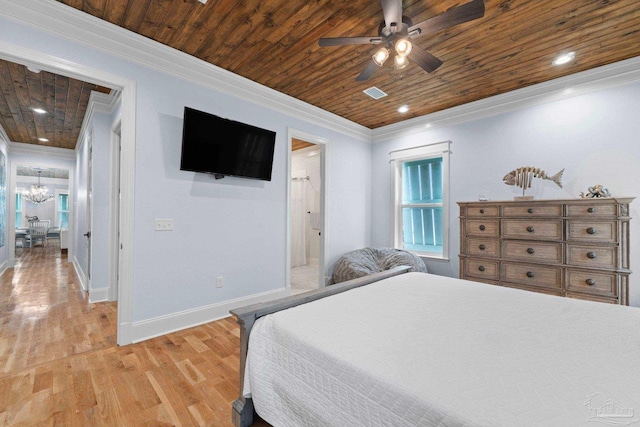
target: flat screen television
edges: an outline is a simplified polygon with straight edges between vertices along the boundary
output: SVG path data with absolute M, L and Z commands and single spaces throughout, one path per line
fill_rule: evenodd
M 212 174 L 217 178 L 231 176 L 270 181 L 271 177 L 275 143 L 275 132 L 239 122 L 219 117 L 212 114 L 185 107 L 183 128 L 181 161 L 180 166 L 181 170 L 207 173 Z

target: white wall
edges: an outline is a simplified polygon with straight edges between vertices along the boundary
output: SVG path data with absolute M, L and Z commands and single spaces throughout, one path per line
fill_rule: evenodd
M 136 109 L 135 216 L 132 320 L 138 322 L 277 289 L 283 289 L 285 284 L 287 129 L 291 127 L 330 140 L 327 152 L 329 204 L 326 225 L 326 262 L 329 267 L 343 252 L 367 245 L 370 241 L 371 147 L 368 143 L 199 85 L 187 82 L 8 20 L 0 18 L 0 40 L 94 68 L 100 68 L 112 74 L 136 81 L 137 104 Z M 277 135 L 272 182 L 263 182 L 230 177 L 217 181 L 210 175 L 179 171 L 183 106 L 190 107 L 275 131 Z M 154 232 L 154 218 L 173 218 L 174 232 Z M 225 287 L 216 289 L 215 283 L 217 275 L 225 275 Z
M 522 166 L 537 166 L 552 175 L 565 167 L 562 190 L 551 182 L 538 180 L 526 194 L 539 199 L 574 198 L 595 184 L 603 184 L 615 196 L 627 196 L 640 197 L 640 122 L 637 115 L 640 110 L 640 84 L 636 83 L 550 103 L 531 107 L 483 119 L 424 132 L 375 144 L 373 148 L 373 205 L 377 207 L 372 214 L 372 244 L 380 246 L 391 245 L 391 195 L 388 153 L 393 150 L 448 140 L 452 141 L 451 150 L 450 258 L 449 262 L 427 262 L 430 271 L 453 277 L 458 277 L 459 232 L 458 201 L 478 200 L 478 194 L 487 194 L 491 200 L 513 200 L 514 196 L 521 195 L 521 189 L 502 183 L 503 176 L 512 170 Z M 631 268 L 640 269 L 640 199 L 631 204 Z M 631 274 L 630 297 L 631 305 L 640 306 L 640 273 Z
M 5 165 L 4 176 L 5 188 L 0 190 L 5 191 L 5 213 L 4 211 L 5 218 L 4 241 L 4 245 L 0 249 L 0 275 L 9 265 L 9 231 L 11 226 L 10 215 L 15 214 L 11 211 L 10 194 L 9 188 L 10 182 L 9 175 L 11 170 L 7 152 L 7 144 L 1 136 L 0 139 L 0 151 L 5 155 Z

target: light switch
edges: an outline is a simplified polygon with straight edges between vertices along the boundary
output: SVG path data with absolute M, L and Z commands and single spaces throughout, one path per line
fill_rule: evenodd
M 173 219 L 155 219 L 155 230 L 158 231 L 173 231 Z

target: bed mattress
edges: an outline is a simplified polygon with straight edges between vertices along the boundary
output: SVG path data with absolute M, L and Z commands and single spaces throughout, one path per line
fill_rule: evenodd
M 257 412 L 264 420 L 275 426 L 534 426 L 620 425 L 638 422 L 640 414 L 640 309 L 551 296 L 422 273 L 408 273 L 263 317 L 257 321 L 251 333 L 243 394 L 252 398 Z

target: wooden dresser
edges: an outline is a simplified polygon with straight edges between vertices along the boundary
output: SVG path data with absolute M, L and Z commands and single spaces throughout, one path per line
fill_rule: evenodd
M 459 202 L 460 212 L 460 278 L 555 295 L 589 300 L 628 305 L 629 271 L 629 205 L 634 198 L 591 199 L 469 202 Z

